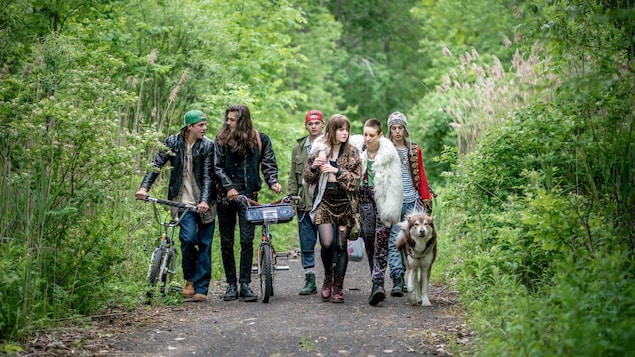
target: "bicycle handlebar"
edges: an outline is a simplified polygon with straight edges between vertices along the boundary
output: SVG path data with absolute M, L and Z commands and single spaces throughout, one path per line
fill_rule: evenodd
M 244 195 L 239 195 L 235 200 L 242 202 L 250 206 L 263 206 L 281 204 L 288 204 L 292 201 L 297 202 L 300 200 L 300 196 L 287 195 L 280 199 L 276 201 L 269 203 L 261 203 L 254 200 Z
M 173 201 L 156 198 L 149 196 L 148 195 L 144 201 L 148 201 L 155 202 L 159 204 L 175 207 L 183 209 L 194 212 L 199 212 L 197 206 Z

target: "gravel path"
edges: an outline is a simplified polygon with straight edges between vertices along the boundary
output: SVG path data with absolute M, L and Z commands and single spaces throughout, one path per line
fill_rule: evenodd
M 456 296 L 445 287 L 431 285 L 431 307 L 411 306 L 406 297 L 396 298 L 389 296 L 377 306 L 370 306 L 367 301 L 371 286 L 366 258 L 360 262 L 349 262 L 345 284 L 345 304 L 323 303 L 318 295 L 301 296 L 297 293 L 303 285 L 304 273 L 298 257 L 291 254 L 289 258 L 278 260 L 278 266 L 288 266 L 288 270 L 278 270 L 275 275 L 274 294 L 269 303 L 236 301 L 222 302 L 225 283 L 214 282 L 206 303 L 185 302 L 182 306 L 169 307 L 162 305 L 140 307 L 132 312 L 121 312 L 114 309 L 93 318 L 96 326 L 92 328 L 70 328 L 42 333 L 36 336 L 20 355 L 54 356 L 71 355 L 120 356 L 398 356 L 409 355 L 448 356 L 464 348 L 470 344 L 469 334 L 456 303 Z M 259 294 L 259 280 L 254 274 L 251 285 L 253 290 Z M 318 289 L 322 281 L 323 269 L 317 266 Z M 389 281 L 386 287 L 388 294 L 392 286 Z
M 186 303 L 176 315 L 174 321 L 138 330 L 121 337 L 114 347 L 118 352 L 133 355 L 164 356 L 332 356 L 339 355 L 366 356 L 419 354 L 440 356 L 451 355 L 448 342 L 463 338 L 461 332 L 464 328 L 461 316 L 456 314 L 454 298 L 446 293 L 440 296 L 440 288 L 431 286 L 432 308 L 409 305 L 406 297 L 394 298 L 389 296 L 375 308 L 366 302 L 371 286 L 366 258 L 360 262 L 349 262 L 345 285 L 345 304 L 323 303 L 318 295 L 301 296 L 297 293 L 303 284 L 304 273 L 299 258 L 293 257 L 288 259 L 279 259 L 278 266 L 288 266 L 290 270 L 278 270 L 275 276 L 274 295 L 268 303 L 246 303 L 241 301 L 223 302 L 224 284 L 216 284 L 207 303 Z M 254 275 L 251 286 L 259 294 L 259 279 Z M 317 269 L 318 285 L 322 282 L 322 269 L 320 265 Z M 388 282 L 387 291 L 392 286 Z

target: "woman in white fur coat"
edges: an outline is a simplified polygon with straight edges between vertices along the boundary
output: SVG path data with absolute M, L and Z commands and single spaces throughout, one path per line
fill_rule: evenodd
M 359 207 L 362 218 L 362 233 L 370 266 L 372 284 L 372 290 L 368 300 L 369 304 L 375 306 L 381 301 L 385 299 L 384 278 L 387 265 L 388 251 L 388 242 L 392 225 L 400 222 L 403 197 L 399 155 L 391 141 L 383 136 L 381 122 L 376 119 L 370 119 L 365 122 L 363 130 L 363 137 L 356 135 L 350 137 L 349 142 L 360 149 L 361 144 L 365 144 L 360 156 L 362 167 L 361 185 L 359 191 Z

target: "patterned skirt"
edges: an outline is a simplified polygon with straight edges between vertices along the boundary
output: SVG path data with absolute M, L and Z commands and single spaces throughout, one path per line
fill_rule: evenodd
M 315 211 L 314 224 L 334 224 L 339 226 L 341 225 L 351 227 L 354 225 L 354 220 L 353 213 L 346 191 L 337 184 L 337 186 L 332 185 L 328 185 L 322 198 Z

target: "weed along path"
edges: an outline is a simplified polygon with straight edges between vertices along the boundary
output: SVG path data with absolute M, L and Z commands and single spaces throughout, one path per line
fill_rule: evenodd
M 115 356 L 304 356 L 392 356 L 413 355 L 444 356 L 452 355 L 469 343 L 468 333 L 455 302 L 455 294 L 438 285 L 431 285 L 432 307 L 411 306 L 405 297 L 398 298 L 389 296 L 391 282 L 387 283 L 388 297 L 375 308 L 366 302 L 371 286 L 366 258 L 359 262 L 349 262 L 345 285 L 345 304 L 337 304 L 321 301 L 319 294 L 301 297 L 298 293 L 303 284 L 304 272 L 297 256 L 279 260 L 278 264 L 289 268 L 275 272 L 274 295 L 268 303 L 256 302 L 222 301 L 225 283 L 214 282 L 207 302 L 189 302 L 173 307 L 161 305 L 140 308 L 130 313 L 106 313 L 95 319 L 97 326 L 90 336 L 84 337 L 81 344 L 88 355 Z M 253 275 L 251 288 L 260 295 L 257 276 Z M 317 266 L 318 285 L 322 282 L 322 266 Z M 47 355 L 55 355 L 54 349 L 46 348 Z

